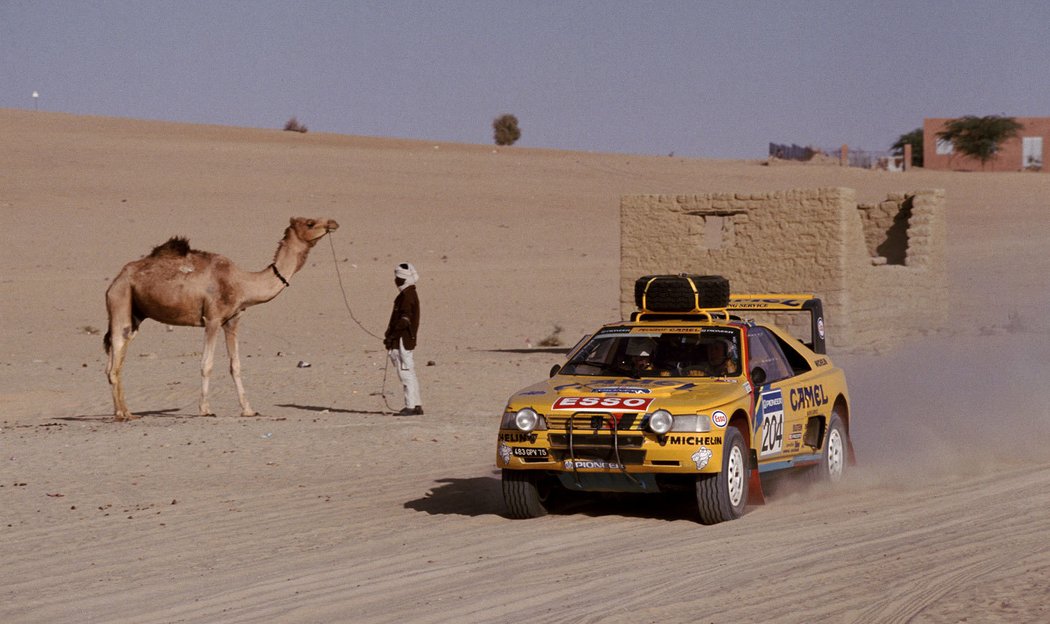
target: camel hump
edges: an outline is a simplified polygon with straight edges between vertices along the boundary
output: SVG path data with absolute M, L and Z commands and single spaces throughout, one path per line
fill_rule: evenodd
M 155 257 L 167 255 L 182 256 L 186 256 L 190 254 L 191 250 L 188 239 L 184 237 L 173 237 L 164 243 L 155 247 L 150 254 L 151 257 Z

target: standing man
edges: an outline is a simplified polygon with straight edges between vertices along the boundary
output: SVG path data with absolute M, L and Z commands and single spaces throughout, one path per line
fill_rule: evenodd
M 396 368 L 404 390 L 405 406 L 397 415 L 423 415 L 418 380 L 415 372 L 413 351 L 416 346 L 420 314 L 419 301 L 415 285 L 420 277 L 412 264 L 405 262 L 395 266 L 395 284 L 400 291 L 395 300 L 389 323 L 385 333 L 384 344 L 388 351 L 389 358 Z

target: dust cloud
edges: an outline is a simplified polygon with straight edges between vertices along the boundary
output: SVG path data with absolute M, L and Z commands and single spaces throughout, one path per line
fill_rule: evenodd
M 988 471 L 1046 461 L 1050 455 L 1046 442 L 1050 431 L 1050 412 L 1047 389 L 1050 378 L 1050 340 L 1042 333 L 1003 333 L 996 335 L 962 335 L 917 338 L 896 349 L 879 354 L 838 356 L 836 363 L 845 368 L 851 393 L 853 420 L 851 435 L 859 461 L 854 476 L 863 479 L 923 482 L 952 475 L 974 477 Z

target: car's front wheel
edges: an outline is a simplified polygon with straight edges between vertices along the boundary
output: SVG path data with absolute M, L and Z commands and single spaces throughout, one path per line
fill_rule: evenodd
M 714 524 L 738 518 L 743 515 L 747 503 L 748 493 L 749 472 L 746 447 L 743 436 L 736 427 L 729 427 L 725 431 L 721 472 L 714 474 L 699 475 L 696 482 L 696 492 L 700 518 L 703 524 Z
M 550 507 L 551 499 L 555 489 L 559 486 L 551 482 L 550 478 L 542 473 L 535 471 L 527 471 L 502 469 L 502 485 L 503 497 L 510 517 L 519 519 L 540 517 L 546 515 Z

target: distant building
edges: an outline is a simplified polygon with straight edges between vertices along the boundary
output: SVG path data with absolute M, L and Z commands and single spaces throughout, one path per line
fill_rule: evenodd
M 934 170 L 973 171 L 1035 171 L 1050 172 L 1050 163 L 1046 163 L 1047 155 L 1046 150 L 1050 148 L 1050 117 L 1014 117 L 1023 127 L 1016 138 L 1005 141 L 996 157 L 982 167 L 980 161 L 955 152 L 952 143 L 938 139 L 937 133 L 944 130 L 945 124 L 954 118 L 925 118 L 923 127 L 924 156 L 924 168 Z

